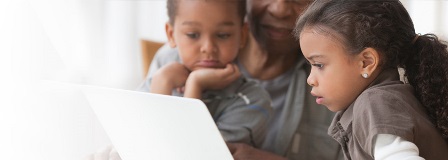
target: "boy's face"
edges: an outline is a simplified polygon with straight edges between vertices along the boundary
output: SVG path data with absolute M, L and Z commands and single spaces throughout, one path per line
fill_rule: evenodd
M 230 63 L 235 59 L 240 48 L 244 45 L 243 40 L 245 37 L 248 28 L 244 29 L 237 11 L 237 3 L 233 1 L 195 0 L 180 0 L 177 10 L 177 14 L 175 17 L 174 26 L 167 24 L 166 29 L 169 42 L 172 47 L 177 46 L 180 53 L 180 56 L 185 66 L 191 71 L 202 68 L 224 68 L 226 64 Z
M 260 45 L 269 52 L 278 53 L 290 53 L 291 51 L 296 52 L 300 49 L 295 39 L 292 35 L 296 20 L 299 16 L 313 0 L 248 0 L 248 18 L 249 22 L 250 30 L 252 34 Z
M 349 55 L 341 43 L 340 43 L 333 38 L 317 33 L 310 29 L 305 29 L 300 36 L 300 44 L 304 57 L 309 61 L 312 66 L 311 72 L 307 80 L 308 84 L 313 87 L 311 94 L 316 97 L 316 103 L 324 105 L 331 111 L 335 112 L 343 110 L 350 105 L 369 83 L 361 76 L 362 72 L 363 64 L 358 55 Z

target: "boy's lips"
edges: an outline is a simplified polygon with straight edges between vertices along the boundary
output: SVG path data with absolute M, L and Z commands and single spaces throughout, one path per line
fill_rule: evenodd
M 221 67 L 219 61 L 211 60 L 204 60 L 200 61 L 197 63 L 195 64 L 199 67 L 208 68 L 217 68 Z

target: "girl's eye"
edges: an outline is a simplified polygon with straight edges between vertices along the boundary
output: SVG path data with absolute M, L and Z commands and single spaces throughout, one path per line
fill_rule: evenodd
M 323 64 L 319 64 L 315 63 L 316 64 L 311 64 L 311 65 L 320 69 L 324 67 L 324 65 Z
M 231 35 L 227 33 L 221 33 L 217 34 L 217 37 L 221 39 L 226 39 L 230 37 Z
M 186 34 L 189 38 L 193 39 L 197 39 L 199 36 L 199 34 L 197 33 L 188 33 Z

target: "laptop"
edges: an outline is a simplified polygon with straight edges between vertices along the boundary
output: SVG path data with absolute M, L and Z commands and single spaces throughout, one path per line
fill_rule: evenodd
M 179 97 L 162 95 L 133 91 L 91 86 L 82 86 L 81 89 L 87 98 L 90 105 L 109 137 L 120 156 L 124 160 L 211 160 L 232 160 L 232 156 L 225 143 L 205 104 L 201 100 Z

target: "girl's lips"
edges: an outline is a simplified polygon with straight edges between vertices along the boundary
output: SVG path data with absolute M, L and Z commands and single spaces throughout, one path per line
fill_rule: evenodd
M 323 97 L 319 96 L 316 94 L 312 92 L 311 93 L 315 98 L 316 96 L 316 103 L 318 104 L 322 104 L 323 102 Z
M 322 104 L 323 100 L 323 97 L 316 97 L 316 103 L 318 104 Z

